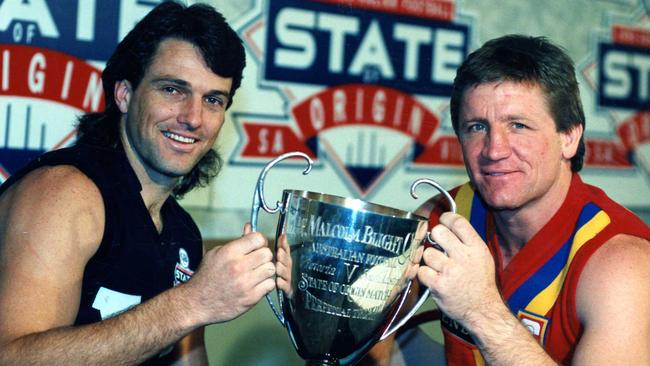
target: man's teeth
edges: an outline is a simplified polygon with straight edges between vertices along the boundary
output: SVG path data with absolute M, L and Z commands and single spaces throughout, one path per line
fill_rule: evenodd
M 499 176 L 504 175 L 504 173 L 487 173 L 488 176 Z
M 164 130 L 163 134 L 167 137 L 171 139 L 182 143 L 193 144 L 196 140 L 192 138 L 181 136 Z

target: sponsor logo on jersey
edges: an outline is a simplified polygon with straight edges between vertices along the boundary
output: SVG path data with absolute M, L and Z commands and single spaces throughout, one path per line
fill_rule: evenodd
M 537 314 L 532 313 L 524 310 L 520 310 L 517 315 L 521 322 L 531 333 L 538 341 L 543 347 L 545 343 L 546 332 L 549 324 L 549 319 Z
M 174 275 L 174 279 L 173 283 L 175 287 L 176 286 L 182 283 L 185 283 L 190 280 L 194 273 L 190 268 L 190 263 L 188 254 L 184 248 L 179 248 L 179 260 L 175 266 Z

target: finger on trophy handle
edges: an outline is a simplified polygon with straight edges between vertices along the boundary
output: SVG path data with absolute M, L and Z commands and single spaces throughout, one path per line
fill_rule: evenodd
M 292 287 L 292 260 L 289 246 L 286 234 L 281 234 L 277 240 L 278 242 L 276 260 L 278 269 L 276 274 L 278 279 L 277 284 L 278 290 L 282 290 L 287 298 L 292 299 L 294 290 Z
M 283 154 L 279 156 L 267 163 L 260 173 L 256 185 L 254 192 L 251 213 L 250 225 L 253 232 L 257 232 L 257 225 L 259 210 L 261 208 L 268 213 L 272 214 L 280 211 L 284 208 L 282 202 L 278 201 L 277 200 L 275 208 L 270 208 L 266 203 L 263 189 L 266 175 L 271 168 L 281 161 L 293 157 L 303 157 L 307 162 L 307 168 L 303 171 L 303 175 L 307 175 L 311 170 L 313 163 L 312 159 L 304 153 L 295 151 Z M 283 315 L 277 308 L 272 299 L 270 293 L 265 296 L 274 314 L 281 324 L 286 327 L 286 323 Z
M 430 232 L 428 232 L 427 235 L 426 240 L 430 243 L 433 248 L 447 255 L 447 252 L 436 242 L 431 239 Z

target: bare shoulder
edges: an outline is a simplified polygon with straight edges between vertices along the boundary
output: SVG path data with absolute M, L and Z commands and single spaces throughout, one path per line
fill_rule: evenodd
M 70 166 L 42 167 L 30 173 L 12 186 L 0 196 L 0 309 L 0 343 L 27 334 L 72 324 L 76 316 L 85 266 L 99 246 L 104 231 L 104 209 L 101 194 L 93 182 L 76 168 Z
M 623 234 L 619 234 L 609 239 L 601 248 L 600 247 L 589 261 L 587 266 L 586 271 L 601 273 L 604 271 L 608 272 L 609 276 L 614 276 L 618 280 L 620 275 L 627 275 L 635 273 L 640 270 L 645 273 L 645 270 L 650 270 L 649 262 L 650 258 L 650 241 L 639 237 Z
M 633 365 L 650 364 L 650 242 L 642 238 L 619 234 L 606 242 L 589 260 L 579 280 L 576 296 L 576 311 L 583 327 L 583 331 L 572 362 L 576 365 L 603 365 L 620 364 Z
M 85 175 L 75 167 L 64 165 L 61 166 L 43 167 L 31 172 L 7 190 L 0 198 L 0 226 L 1 230 L 0 239 L 2 246 L 9 245 L 17 241 L 22 241 L 29 238 L 36 244 L 38 239 L 45 239 L 49 243 L 56 243 L 58 238 L 66 238 L 65 244 L 73 245 L 75 250 L 94 252 L 93 244 L 98 244 L 103 234 L 104 216 L 103 200 L 97 186 Z
M 620 304 L 625 301 L 635 302 L 642 293 L 645 298 L 650 291 L 650 241 L 643 238 L 623 234 L 619 234 L 611 238 L 600 248 L 594 254 L 588 261 L 580 280 L 577 294 L 578 308 L 590 309 L 589 303 L 596 302 L 602 305 L 609 299 L 614 303 Z M 649 301 L 645 306 L 650 305 Z

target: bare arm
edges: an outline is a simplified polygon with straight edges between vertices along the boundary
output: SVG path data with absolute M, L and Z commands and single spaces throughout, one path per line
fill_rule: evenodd
M 576 298 L 578 315 L 585 329 L 574 355 L 573 365 L 650 365 L 650 243 L 646 240 L 625 235 L 617 235 L 611 239 L 590 258 L 579 280 Z
M 190 323 L 179 324 L 179 319 L 172 322 L 169 316 L 182 316 L 182 302 L 169 291 L 119 316 L 100 322 L 78 327 L 69 326 L 59 327 L 36 333 L 30 333 L 3 344 L 0 353 L 0 363 L 15 365 L 84 364 L 102 364 L 129 365 L 141 362 L 157 353 L 166 346 L 176 341 L 191 328 Z
M 260 234 L 246 234 L 242 238 L 207 253 L 197 273 L 188 283 L 169 290 L 132 309 L 105 321 L 83 326 L 71 326 L 77 314 L 83 273 L 86 264 L 98 247 L 103 229 L 103 204 L 97 188 L 82 174 L 72 167 L 40 168 L 4 194 L 0 201 L 0 309 L 0 364 L 108 364 L 123 365 L 141 362 L 203 325 L 229 320 L 246 311 L 274 286 L 272 256 L 265 239 Z

